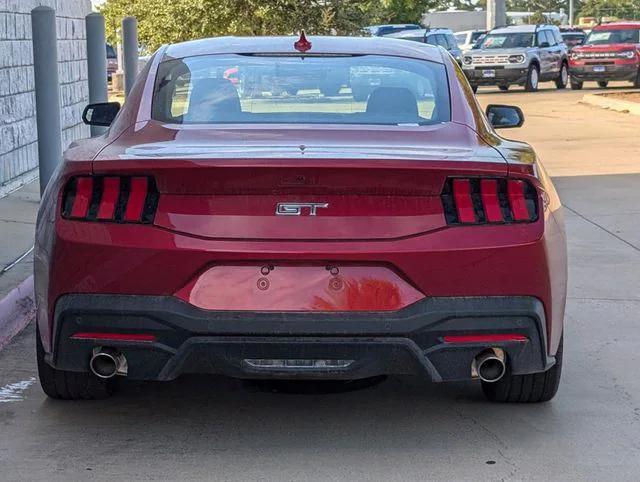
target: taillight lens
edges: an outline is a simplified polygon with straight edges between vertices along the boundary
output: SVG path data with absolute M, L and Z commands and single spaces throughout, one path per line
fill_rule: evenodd
M 152 223 L 157 206 L 158 198 L 158 193 L 154 179 L 146 176 L 78 176 L 69 180 L 64 190 L 62 208 L 62 217 L 68 219 L 75 219 L 87 221 L 129 223 Z
M 538 206 L 536 189 L 527 181 L 515 179 L 493 178 L 450 178 L 446 182 L 441 196 L 447 223 L 451 225 L 462 224 L 506 224 L 522 222 L 535 222 L 538 218 Z

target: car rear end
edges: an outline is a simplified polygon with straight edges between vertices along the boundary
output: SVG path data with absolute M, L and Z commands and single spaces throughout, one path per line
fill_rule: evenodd
M 574 47 L 569 58 L 569 67 L 573 85 L 579 85 L 586 81 L 606 82 L 613 81 L 631 81 L 640 86 L 640 22 L 631 24 L 607 24 L 595 27 L 586 39 L 583 45 Z
M 348 98 L 326 101 L 321 93 L 300 94 L 293 104 L 290 97 L 243 100 L 236 114 L 228 103 L 220 116 L 229 116 L 226 122 L 205 122 L 198 104 L 184 105 L 183 75 L 157 58 L 150 62 L 150 80 L 137 85 L 141 110 L 124 110 L 118 119 L 139 118 L 147 105 L 149 118 L 110 134 L 112 142 L 89 163 L 82 160 L 90 149 L 85 145 L 70 150 L 62 170 L 49 189 L 40 216 L 36 260 L 39 332 L 48 365 L 65 372 L 100 372 L 96 356 L 114 359 L 113 374 L 141 380 L 170 380 L 184 373 L 213 373 L 245 378 L 305 378 L 355 379 L 386 374 L 415 374 L 438 382 L 482 378 L 478 365 L 491 360 L 517 376 L 543 372 L 553 366 L 561 337 L 566 263 L 559 205 L 551 184 L 521 145 L 511 154 L 513 166 L 504 159 L 510 147 L 480 125 L 469 128 L 469 102 L 475 102 L 467 87 L 456 83 L 455 65 L 443 56 L 424 73 L 431 87 L 418 102 L 418 113 L 397 108 L 412 90 L 408 86 L 380 106 L 374 91 L 365 103 Z M 416 72 L 425 67 L 405 60 L 319 55 L 315 62 L 333 62 Z M 265 57 L 214 58 L 202 71 L 225 73 L 219 62 L 247 67 Z M 188 65 L 192 83 L 199 68 L 188 59 L 168 60 Z M 308 62 L 295 56 L 275 57 L 270 62 Z M 192 84 L 188 104 L 200 95 Z M 307 123 L 292 123 L 302 114 Z M 170 86 L 167 99 L 160 86 Z

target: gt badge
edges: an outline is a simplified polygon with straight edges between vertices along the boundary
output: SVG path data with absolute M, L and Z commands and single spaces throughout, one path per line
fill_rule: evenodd
M 327 203 L 277 203 L 275 215 L 279 215 L 294 216 L 299 216 L 303 214 L 303 212 L 308 212 L 309 216 L 317 216 L 317 209 L 322 208 L 326 208 L 330 205 Z

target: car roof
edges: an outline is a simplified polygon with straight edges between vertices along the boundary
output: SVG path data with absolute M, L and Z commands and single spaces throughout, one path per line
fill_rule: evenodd
M 640 29 L 640 22 L 614 22 L 610 23 L 594 26 L 593 30 L 601 30 L 624 29 Z
M 384 24 L 372 25 L 364 28 L 372 28 L 391 27 L 404 27 L 415 28 L 415 27 L 419 28 L 421 27 L 417 24 L 405 23 L 402 23 L 398 24 Z
M 558 28 L 552 25 L 543 24 L 545 25 L 522 25 L 502 27 L 496 28 L 488 32 L 492 34 L 511 33 L 533 33 L 538 30 L 545 29 L 556 29 Z
M 443 56 L 438 47 L 420 44 L 387 37 L 350 37 L 328 36 L 307 36 L 312 46 L 304 55 L 381 55 L 407 57 L 443 63 Z M 296 36 L 275 36 L 271 37 L 221 37 L 195 40 L 169 45 L 164 52 L 164 60 L 202 55 L 226 54 L 291 55 L 302 55 L 294 47 L 294 43 L 300 38 Z
M 453 34 L 453 31 L 451 29 L 443 28 L 430 28 L 432 29 L 406 30 L 394 33 L 384 36 L 390 38 L 395 38 L 414 37 L 417 35 L 421 36 L 425 36 L 431 34 Z

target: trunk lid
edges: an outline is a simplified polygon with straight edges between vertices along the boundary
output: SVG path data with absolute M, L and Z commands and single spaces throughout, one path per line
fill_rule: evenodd
M 277 128 L 259 126 L 225 127 L 180 127 L 150 123 L 134 134 L 126 133 L 97 157 L 94 163 L 94 173 L 144 174 L 154 176 L 160 195 L 154 225 L 188 235 L 212 239 L 295 240 L 348 240 L 393 239 L 416 235 L 445 227 L 445 223 L 440 194 L 447 176 L 488 174 L 502 176 L 507 175 L 507 164 L 495 149 L 488 146 L 468 127 L 452 123 L 419 128 L 343 126 L 339 129 L 321 126 Z

